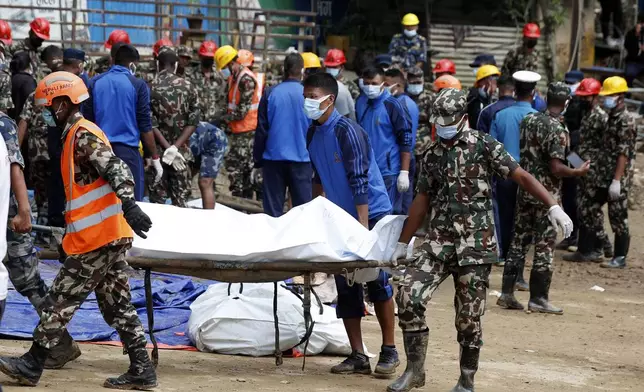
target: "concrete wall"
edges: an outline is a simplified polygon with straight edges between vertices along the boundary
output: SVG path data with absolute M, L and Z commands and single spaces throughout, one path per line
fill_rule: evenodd
M 576 0 L 564 0 L 563 4 L 566 10 L 566 15 L 562 24 L 556 29 L 555 36 L 555 75 L 559 80 L 567 70 L 571 62 L 571 53 L 574 49 L 574 42 L 573 35 L 577 32 L 573 30 L 574 15 L 573 4 Z M 594 65 L 594 56 L 595 34 L 594 21 L 595 17 L 594 10 L 595 4 L 594 0 L 584 1 L 581 19 L 582 29 L 583 29 L 578 43 L 579 47 L 578 68 L 590 66 Z

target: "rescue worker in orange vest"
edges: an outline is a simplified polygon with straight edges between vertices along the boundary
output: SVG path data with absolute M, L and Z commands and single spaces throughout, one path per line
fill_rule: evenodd
M 80 78 L 68 72 L 55 72 L 44 78 L 37 86 L 34 103 L 45 106 L 43 117 L 47 124 L 63 128 L 62 141 L 61 171 L 67 200 L 65 216 L 66 232 L 62 244 L 65 260 L 42 305 L 40 321 L 33 334 L 33 343 L 29 351 L 21 357 L 0 357 L 0 370 L 23 385 L 36 386 L 42 374 L 45 360 L 52 349 L 61 343 L 66 325 L 93 290 L 106 323 L 116 329 L 130 358 L 129 371 L 116 378 L 107 378 L 103 387 L 115 389 L 151 389 L 157 386 L 156 372 L 147 352 L 143 326 L 131 301 L 125 256 L 133 241 L 133 231 L 143 238 L 151 226 L 151 220 L 137 205 L 134 199 L 134 180 L 128 166 L 115 155 L 106 136 L 97 125 L 83 118 L 79 110 L 79 105 L 89 97 L 88 90 Z
M 257 72 L 254 66 L 254 60 L 255 62 L 254 56 L 252 52 L 244 49 L 238 50 L 238 62 L 242 65 L 253 71 L 260 87 L 264 90 L 266 86 L 266 78 L 265 73 L 261 72 Z
M 232 47 L 227 45 L 219 48 L 215 53 L 215 60 L 217 68 L 221 71 L 224 78 L 228 80 L 228 105 L 227 114 L 223 118 L 228 135 L 230 150 L 225 162 L 225 166 L 228 173 L 230 184 L 230 190 L 233 196 L 248 198 L 253 198 L 253 185 L 251 181 L 251 174 L 253 167 L 252 155 L 253 151 L 254 132 L 257 126 L 258 108 L 263 86 L 258 81 L 254 73 L 245 66 L 238 62 L 238 52 Z

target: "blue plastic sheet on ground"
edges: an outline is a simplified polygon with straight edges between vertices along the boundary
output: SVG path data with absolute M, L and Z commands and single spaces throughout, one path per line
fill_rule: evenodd
M 152 273 L 152 289 L 154 308 L 154 333 L 158 343 L 173 346 L 193 346 L 185 334 L 190 313 L 190 306 L 195 299 L 206 290 L 213 281 L 193 280 L 183 276 Z M 120 341 L 119 337 L 115 330 L 105 323 L 99 310 L 95 296 L 93 292 L 75 314 L 68 328 L 73 338 L 78 341 Z M 7 300 L 5 313 L 0 324 L 0 336 L 6 338 L 19 338 L 30 339 L 34 329 L 38 322 L 37 314 L 30 302 L 15 291 L 10 289 Z M 132 301 L 146 330 L 146 335 L 149 343 L 144 285 L 143 279 L 130 278 L 130 283 L 132 294 Z M 53 261 L 41 261 L 40 266 L 41 275 L 49 287 L 60 267 L 60 263 Z

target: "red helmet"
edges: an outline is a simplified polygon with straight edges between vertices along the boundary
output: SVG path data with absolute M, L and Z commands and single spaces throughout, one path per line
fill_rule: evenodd
M 118 43 L 122 43 L 129 44 L 131 43 L 129 35 L 126 31 L 117 29 L 112 31 L 104 45 L 106 49 L 110 50 L 114 44 Z
M 50 22 L 43 18 L 35 18 L 30 24 L 31 30 L 40 38 L 44 40 L 50 40 Z
M 538 39 L 540 36 L 540 29 L 538 25 L 534 23 L 526 23 L 523 29 L 523 36 L 526 38 L 531 38 Z
M 602 83 L 593 78 L 584 78 L 580 83 L 578 87 L 575 92 L 575 95 L 580 96 L 585 96 L 598 95 L 602 87 Z
M 327 54 L 324 60 L 324 65 L 328 67 L 338 67 L 346 63 L 346 59 L 345 55 L 343 51 L 339 49 L 330 49 Z
M 204 41 L 200 46 L 198 53 L 201 56 L 214 58 L 215 53 L 218 48 L 217 47 L 216 43 L 213 41 Z
M 173 42 L 166 38 L 164 38 L 159 40 L 154 44 L 153 49 L 153 53 L 155 56 L 158 55 L 160 48 L 166 46 L 170 47 L 174 47 Z
M 6 45 L 11 45 L 12 43 L 12 32 L 10 26 L 7 21 L 1 20 L 0 21 L 0 41 L 4 43 Z
M 455 63 L 452 61 L 448 59 L 440 59 L 436 64 L 436 65 L 433 70 L 434 73 L 448 73 L 452 75 L 456 73 Z

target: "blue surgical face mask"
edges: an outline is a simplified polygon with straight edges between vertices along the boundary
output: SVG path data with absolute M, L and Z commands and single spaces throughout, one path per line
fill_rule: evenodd
M 337 78 L 340 72 L 340 69 L 338 68 L 326 68 L 326 72 L 335 78 Z
M 607 97 L 604 99 L 603 106 L 607 109 L 614 109 L 617 105 L 617 98 L 613 97 Z
M 228 79 L 231 75 L 231 71 L 227 68 L 223 68 L 221 71 L 221 73 L 224 78 L 224 79 Z
M 488 97 L 488 93 L 486 89 L 482 87 L 480 88 L 478 88 L 479 94 L 481 97 L 486 98 Z
M 330 97 L 330 95 L 321 98 L 317 100 L 310 98 L 305 98 L 304 106 L 304 110 L 307 117 L 312 120 L 317 120 L 328 110 L 331 105 L 328 106 L 324 109 L 320 109 L 320 104 Z
M 359 78 L 358 81 L 358 85 L 361 90 L 365 89 L 364 88 L 364 80 L 361 78 Z
M 416 36 L 417 35 L 417 31 L 415 30 L 409 30 L 405 29 L 404 31 L 404 35 L 408 37 L 408 38 L 412 38 Z
M 42 117 L 46 125 L 52 127 L 56 127 L 56 123 L 50 111 L 46 109 L 44 109 L 41 114 Z
M 370 99 L 375 99 L 379 97 L 383 92 L 382 86 L 385 83 L 378 85 L 364 85 L 362 89 L 366 96 Z
M 436 128 L 436 131 L 437 135 L 443 139 L 450 140 L 454 138 L 458 133 L 463 120 L 462 120 L 457 123 L 452 125 L 446 126 L 442 126 L 438 124 L 435 124 Z
M 479 69 L 478 67 L 474 68 L 473 67 L 473 72 L 474 76 L 476 76 Z
M 412 95 L 414 96 L 418 96 L 419 95 L 423 92 L 424 88 L 423 84 L 422 83 L 420 84 L 409 84 L 407 87 L 407 92 Z

